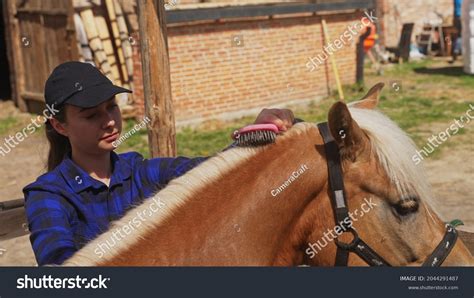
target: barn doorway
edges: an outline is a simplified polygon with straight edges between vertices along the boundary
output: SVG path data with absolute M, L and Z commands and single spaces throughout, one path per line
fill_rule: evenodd
M 9 65 L 7 57 L 6 36 L 6 32 L 4 16 L 4 0 L 0 0 L 0 100 L 6 100 L 11 99 L 12 92 L 11 91 L 10 76 L 10 72 Z

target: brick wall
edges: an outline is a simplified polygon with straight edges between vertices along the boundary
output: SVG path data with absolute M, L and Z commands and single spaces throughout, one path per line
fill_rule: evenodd
M 415 41 L 415 36 L 421 33 L 424 22 L 431 20 L 436 19 L 436 14 L 433 12 L 436 11 L 442 14 L 448 24 L 452 24 L 453 6 L 453 0 L 377 0 L 377 4 L 380 10 L 380 14 L 382 15 L 383 39 L 382 44 L 389 46 L 397 46 L 400 38 L 401 30 L 403 23 L 415 23 L 415 25 L 412 37 L 412 41 Z
M 284 107 L 291 103 L 301 103 L 319 99 L 329 94 L 331 88 L 335 88 L 335 82 L 329 61 L 311 73 L 306 65 L 309 58 L 321 53 L 323 49 L 321 22 L 321 16 L 295 16 L 293 17 L 213 23 L 174 25 L 168 28 L 172 90 L 177 126 L 193 124 L 209 119 L 228 119 L 256 113 L 265 107 Z M 355 82 L 355 36 L 353 40 L 335 53 L 342 84 L 351 84 Z M 356 22 L 362 16 L 358 13 L 325 15 L 332 41 L 345 31 L 348 24 Z M 135 99 L 139 93 L 140 84 L 134 83 Z M 142 69 L 136 64 L 136 68 Z
M 453 0 L 376 0 L 377 6 L 377 14 L 381 15 L 382 19 L 378 30 L 382 30 L 381 39 L 383 45 L 395 47 L 398 43 L 403 23 L 415 23 L 413 35 L 413 41 L 415 41 L 415 36 L 419 34 L 422 30 L 423 23 L 429 20 L 438 18 L 434 12 L 436 11 L 442 14 L 448 24 L 452 24 L 453 6 Z M 277 1 L 267 0 L 208 0 L 204 1 L 198 0 L 174 0 L 178 5 L 196 4 L 204 2 L 207 3 L 246 3 L 257 4 L 274 3 Z M 318 2 L 331 2 L 335 0 L 318 0 Z M 280 2 L 297 2 L 292 0 L 279 1 Z

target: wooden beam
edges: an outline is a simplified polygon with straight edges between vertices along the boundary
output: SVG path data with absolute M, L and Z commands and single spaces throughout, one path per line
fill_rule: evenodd
M 356 1 L 351 1 L 323 3 L 285 3 L 271 4 L 245 5 L 221 7 L 192 9 L 180 9 L 170 10 L 166 12 L 168 24 L 196 21 L 213 20 L 252 17 L 292 14 L 303 13 L 313 13 L 357 9 L 371 9 L 375 7 L 375 0 L 360 0 Z
M 16 16 L 17 18 L 19 14 L 37 14 L 44 15 L 59 16 L 63 16 L 68 14 L 68 10 L 61 8 L 42 9 L 40 8 L 19 8 L 18 7 Z
M 18 208 L 24 206 L 25 201 L 22 197 L 22 199 L 17 199 L 8 201 L 0 202 L 0 212 L 7 210 Z
M 20 95 L 23 100 L 31 100 L 45 103 L 44 94 L 42 93 L 25 91 L 20 94 Z
M 145 114 L 151 120 L 148 129 L 149 144 L 151 157 L 164 156 L 169 157 L 176 156 L 176 136 L 174 112 L 172 100 L 169 59 L 167 39 L 167 31 L 164 4 L 164 0 L 138 0 L 139 40 L 141 53 L 145 106 Z

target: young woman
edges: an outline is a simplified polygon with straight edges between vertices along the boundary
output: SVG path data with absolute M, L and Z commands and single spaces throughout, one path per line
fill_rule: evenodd
M 171 180 L 183 174 L 208 158 L 204 157 L 190 158 L 185 157 L 145 159 L 135 151 L 117 155 L 114 151 L 113 141 L 118 140 L 122 129 L 121 113 L 115 101 L 115 94 L 132 91 L 114 85 L 97 69 L 90 64 L 78 62 L 66 62 L 56 67 L 45 84 L 45 102 L 53 112 L 46 124 L 46 135 L 50 145 L 48 160 L 48 172 L 23 189 L 30 232 L 30 240 L 39 265 L 60 264 L 91 240 L 107 230 L 111 221 L 117 220 L 124 215 L 127 210 L 138 204 L 162 188 Z M 255 123 L 274 123 L 283 131 L 291 127 L 293 120 L 292 111 L 284 109 L 264 109 L 258 116 Z

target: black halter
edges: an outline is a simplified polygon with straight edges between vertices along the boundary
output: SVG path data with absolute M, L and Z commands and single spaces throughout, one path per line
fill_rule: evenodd
M 319 123 L 318 128 L 323 138 L 325 149 L 328 168 L 330 195 L 335 216 L 336 224 L 340 225 L 345 232 L 350 232 L 354 239 L 349 243 L 345 243 L 336 239 L 337 250 L 335 264 L 337 266 L 347 266 L 348 262 L 349 253 L 352 252 L 356 254 L 371 266 L 391 266 L 387 261 L 378 254 L 358 236 L 358 234 L 352 226 L 348 212 L 344 186 L 340 156 L 338 147 L 331 134 L 327 123 Z M 444 237 L 432 253 L 425 261 L 422 266 L 437 267 L 441 265 L 449 254 L 456 243 L 457 237 L 456 229 L 451 225 L 447 223 Z

